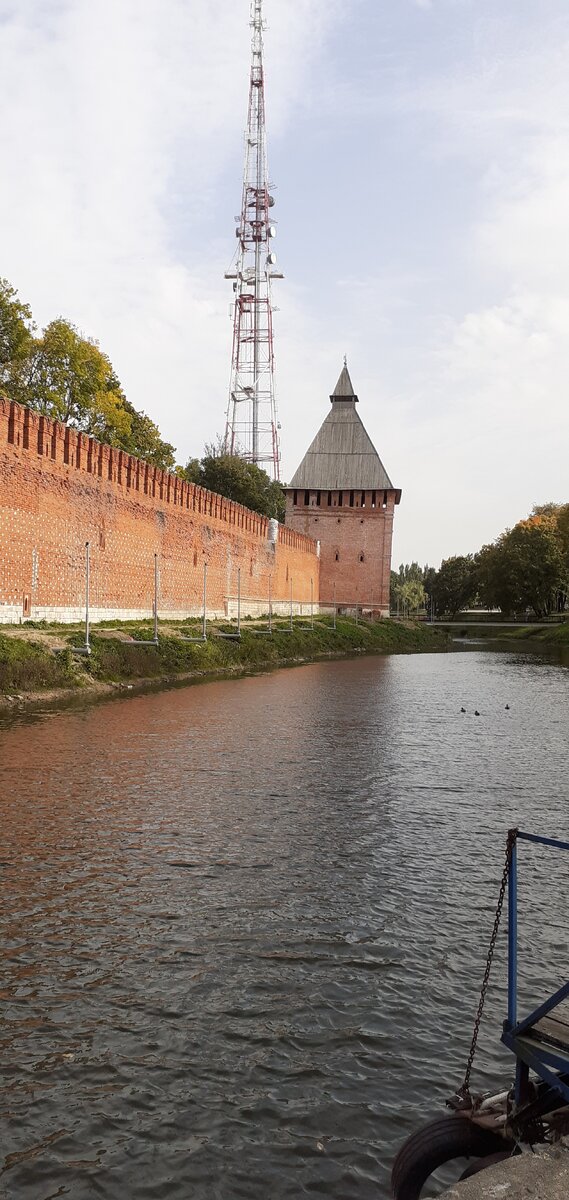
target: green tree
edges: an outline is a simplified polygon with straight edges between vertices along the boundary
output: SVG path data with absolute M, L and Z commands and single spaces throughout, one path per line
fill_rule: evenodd
M 138 412 L 128 400 L 123 398 L 123 407 L 130 420 L 129 432 L 120 436 L 119 445 L 129 453 L 141 458 L 150 463 L 154 466 L 169 471 L 175 468 L 175 449 L 173 445 L 164 441 L 161 437 L 159 430 L 155 423 L 143 412 Z
M 501 537 L 493 544 L 484 545 L 475 558 L 475 565 L 479 602 L 487 609 L 499 608 L 504 616 L 511 616 L 517 611 L 519 603 L 519 592 L 517 572 L 511 556 L 506 552 Z
M 513 529 L 505 531 L 493 545 L 483 547 L 476 559 L 476 566 L 480 598 L 487 607 L 498 606 L 504 615 L 512 615 L 532 609 L 537 618 L 564 608 L 568 588 L 569 562 L 564 549 L 566 510 L 569 506 L 543 506 L 526 520 L 520 521 Z
M 285 499 L 283 491 L 279 483 L 271 480 L 264 470 L 238 456 L 218 452 L 217 447 L 208 446 L 205 455 L 199 463 L 194 459 L 190 460 L 183 472 L 184 478 L 241 504 L 263 515 L 283 521 L 285 513 Z
M 34 326 L 30 307 L 20 300 L 16 291 L 6 279 L 0 279 L 0 385 L 12 399 L 18 399 L 19 373 L 22 364 L 28 356 L 33 340 Z
M 514 528 L 503 535 L 501 541 L 502 550 L 510 560 L 512 574 L 516 581 L 518 598 L 518 610 L 531 608 L 537 617 L 544 616 L 557 608 L 557 593 L 567 586 L 567 567 L 563 559 L 562 549 L 555 515 L 536 515 L 518 523 Z
M 409 564 L 401 564 L 397 573 L 391 571 L 390 604 L 392 610 L 404 614 L 415 611 L 423 607 L 425 600 L 425 591 L 423 583 L 424 571 L 416 561 Z
M 477 584 L 475 564 L 472 555 L 465 556 L 455 556 L 443 561 L 440 568 L 431 584 L 432 588 L 432 594 L 436 608 L 437 614 L 447 614 L 453 617 L 462 609 L 466 607 L 474 601 L 477 591 Z
M 20 385 L 27 404 L 47 416 L 63 422 L 112 444 L 118 444 L 121 436 L 127 436 L 130 428 L 130 419 L 124 407 L 124 395 L 109 360 L 96 343 L 83 337 L 71 323 L 59 318 L 49 324 L 40 338 L 33 340 L 20 371 Z

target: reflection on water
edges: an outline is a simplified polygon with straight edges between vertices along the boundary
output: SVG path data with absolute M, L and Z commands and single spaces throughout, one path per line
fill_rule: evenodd
M 157 694 L 22 722 L 0 732 L 2 815 L 3 1058 L 6 1077 L 0 1186 L 8 1200 L 129 1196 L 162 1200 L 319 1195 L 341 1199 L 387 1197 L 390 1162 L 397 1144 L 461 1081 L 503 858 L 504 831 L 514 823 L 566 838 L 569 673 L 530 657 L 472 651 L 459 655 L 394 657 L 314 665 L 270 675 Z M 550 899 L 567 893 L 567 868 L 524 846 L 521 876 L 528 921 L 521 936 L 528 996 L 559 980 L 569 961 L 566 930 Z M 502 1082 L 510 1063 L 496 1041 L 504 1005 L 502 952 L 475 1082 L 482 1088 Z

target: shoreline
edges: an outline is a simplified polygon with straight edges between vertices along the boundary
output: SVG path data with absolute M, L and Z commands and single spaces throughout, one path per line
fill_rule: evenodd
M 160 623 L 158 647 L 143 644 L 152 638 L 151 622 L 114 624 L 112 630 L 94 626 L 91 633 L 92 654 L 88 657 L 73 654 L 73 649 L 85 641 L 80 627 L 58 626 L 41 627 L 17 626 L 0 628 L 0 717 L 41 708 L 65 707 L 181 686 L 190 686 L 210 680 L 237 677 L 316 662 L 393 653 L 422 653 L 445 652 L 450 640 L 442 630 L 432 630 L 417 622 L 355 622 L 354 618 L 338 617 L 335 631 L 330 618 L 317 618 L 313 628 L 293 626 L 292 631 L 279 620 L 271 637 L 266 636 L 266 621 L 249 622 L 242 626 L 240 640 L 235 640 L 235 627 L 224 621 L 208 626 L 208 642 L 188 642 L 183 639 L 198 636 L 197 623 Z

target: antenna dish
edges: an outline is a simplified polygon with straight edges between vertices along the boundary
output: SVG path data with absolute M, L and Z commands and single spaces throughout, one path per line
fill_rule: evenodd
M 277 234 L 276 228 L 273 224 L 268 227 L 268 234 L 269 238 L 273 238 L 276 237 L 276 232 Z
M 270 195 L 268 197 L 268 205 L 269 207 L 273 207 L 275 203 L 275 199 L 274 196 Z
M 269 265 L 273 265 L 277 262 L 277 258 L 276 253 L 272 252 L 268 254 L 267 259 L 267 264 Z

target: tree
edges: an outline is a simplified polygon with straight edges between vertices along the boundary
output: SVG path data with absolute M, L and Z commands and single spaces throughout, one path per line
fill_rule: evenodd
M 480 597 L 487 607 L 498 606 L 506 616 L 532 609 L 537 618 L 556 610 L 562 612 L 567 596 L 569 573 L 569 561 L 565 551 L 565 524 L 567 506 L 552 506 L 548 505 L 503 533 L 493 545 L 483 547 L 476 559 L 476 565 Z
M 29 405 L 49 417 L 61 421 L 116 446 L 121 438 L 129 434 L 130 419 L 124 407 L 124 395 L 109 360 L 96 343 L 83 337 L 71 323 L 59 317 L 47 326 L 41 338 L 32 340 L 20 369 L 20 389 Z
M 404 613 L 415 611 L 423 606 L 425 601 L 425 592 L 423 582 L 424 571 L 416 561 L 409 564 L 401 564 L 397 573 L 391 571 L 390 602 L 391 609 L 395 611 L 400 610 Z
M 164 441 L 161 437 L 158 427 L 145 413 L 137 411 L 125 397 L 123 401 L 123 406 L 130 419 L 130 428 L 128 433 L 121 436 L 119 445 L 129 453 L 141 458 L 155 466 L 167 471 L 173 470 L 175 463 L 175 449 L 173 445 Z
M 567 584 L 567 568 L 564 562 L 555 515 L 536 515 L 518 523 L 513 529 L 502 535 L 501 544 L 502 551 L 510 560 L 512 576 L 516 580 L 518 599 L 518 609 L 532 608 L 537 617 L 548 615 L 557 605 L 557 594 Z
M 502 543 L 502 539 L 498 539 L 494 544 L 484 545 L 475 558 L 475 566 L 479 601 L 487 609 L 499 608 L 505 616 L 513 615 L 517 610 L 519 602 L 519 592 L 517 574 L 510 556 L 506 552 Z
M 455 556 L 442 561 L 440 569 L 431 584 L 432 588 L 432 594 L 438 614 L 449 614 L 452 618 L 462 609 L 475 600 L 477 589 L 476 571 L 472 554 L 465 556 Z
M 16 291 L 6 279 L 0 279 L 0 383 L 11 398 L 18 399 L 18 375 L 20 366 L 27 356 L 33 340 L 34 326 L 30 307 L 19 299 Z
M 229 455 L 219 451 L 216 446 L 207 446 L 205 455 L 199 463 L 196 459 L 190 460 L 182 474 L 185 479 L 224 496 L 261 514 L 282 521 L 285 514 L 285 499 L 283 491 L 279 483 L 271 480 L 264 470 L 236 455 Z

